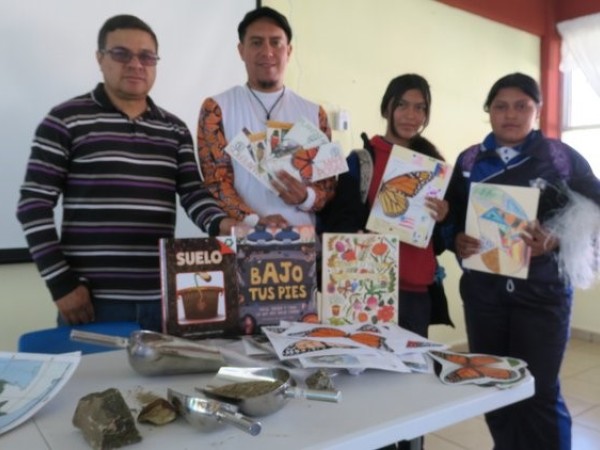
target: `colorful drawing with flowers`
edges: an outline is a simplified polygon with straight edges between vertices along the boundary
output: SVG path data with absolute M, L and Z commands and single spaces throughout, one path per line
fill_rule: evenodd
M 324 233 L 323 238 L 322 280 L 323 284 L 319 317 L 321 323 L 340 325 L 360 323 L 397 323 L 399 292 L 398 278 L 399 264 L 399 239 L 396 235 L 374 234 Z

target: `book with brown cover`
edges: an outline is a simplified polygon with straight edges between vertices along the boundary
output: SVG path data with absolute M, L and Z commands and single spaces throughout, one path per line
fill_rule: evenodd
M 194 339 L 234 335 L 238 324 L 238 288 L 236 280 L 236 253 L 235 241 L 232 236 L 220 237 L 160 239 L 160 263 L 162 296 L 163 332 L 171 335 Z

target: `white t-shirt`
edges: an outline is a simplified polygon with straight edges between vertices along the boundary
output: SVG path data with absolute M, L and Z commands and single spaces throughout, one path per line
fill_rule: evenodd
M 266 131 L 267 112 L 273 107 L 270 116 L 270 120 L 289 122 L 293 123 L 303 117 L 319 126 L 319 105 L 302 98 L 287 87 L 279 102 L 278 100 L 283 90 L 271 93 L 266 93 L 254 91 L 264 106 L 254 96 L 246 85 L 234 87 L 212 98 L 221 108 L 225 138 L 229 143 L 245 126 L 253 133 Z M 300 210 L 295 206 L 286 204 L 277 195 L 262 184 L 248 171 L 241 165 L 232 159 L 232 164 L 234 172 L 234 187 L 242 199 L 261 217 L 274 214 L 280 214 L 292 225 L 315 224 L 315 219 L 314 213 Z

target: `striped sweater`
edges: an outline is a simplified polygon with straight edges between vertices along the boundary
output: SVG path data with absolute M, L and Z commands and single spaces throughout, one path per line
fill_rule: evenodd
M 160 300 L 160 287 L 158 241 L 162 237 L 173 237 L 176 215 L 176 193 L 191 220 L 205 231 L 215 231 L 224 214 L 203 184 L 195 159 L 192 139 L 188 129 L 180 119 L 158 107 L 148 98 L 149 109 L 141 116 L 132 120 L 112 106 L 101 82 L 92 92 L 72 99 L 52 109 L 36 130 L 24 182 L 21 188 L 16 217 L 21 223 L 33 258 L 54 299 L 59 299 L 83 283 L 88 285 L 94 300 Z M 60 238 L 55 224 L 53 210 L 62 195 L 63 216 Z

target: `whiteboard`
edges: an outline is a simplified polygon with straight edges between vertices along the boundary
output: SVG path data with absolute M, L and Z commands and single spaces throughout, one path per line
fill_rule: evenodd
M 161 60 L 157 68 L 157 78 L 150 95 L 158 105 L 175 114 L 185 121 L 195 139 L 197 119 L 201 103 L 205 98 L 246 81 L 246 74 L 237 50 L 237 27 L 246 12 L 256 7 L 256 0 L 117 0 L 86 1 L 78 0 L 0 0 L 0 7 L 0 160 L 0 189 L 4 211 L 0 220 L 0 249 L 23 249 L 27 246 L 21 227 L 16 218 L 16 207 L 34 132 L 37 126 L 52 107 L 64 101 L 92 90 L 102 77 L 95 58 L 98 31 L 106 19 L 118 14 L 133 14 L 148 23 L 157 35 Z M 179 206 L 177 217 L 177 237 L 198 236 L 200 232 Z M 59 222 L 60 205 L 55 210 Z

